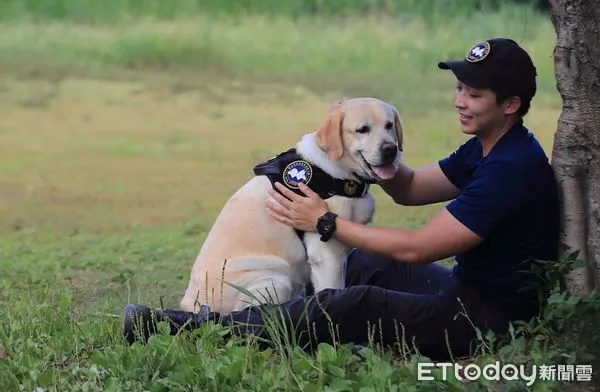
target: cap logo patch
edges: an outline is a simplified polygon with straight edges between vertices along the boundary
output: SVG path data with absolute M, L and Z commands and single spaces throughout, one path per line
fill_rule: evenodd
M 287 186 L 293 189 L 298 189 L 298 183 L 308 184 L 312 177 L 313 171 L 311 165 L 305 161 L 301 160 L 297 160 L 290 163 L 286 166 L 283 172 L 283 180 Z
M 467 53 L 466 60 L 473 63 L 481 61 L 489 55 L 490 51 L 490 44 L 486 41 L 482 41 L 476 45 Z

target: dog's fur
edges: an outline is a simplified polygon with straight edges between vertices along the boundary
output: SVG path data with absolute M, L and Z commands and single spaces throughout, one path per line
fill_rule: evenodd
M 318 233 L 305 233 L 303 242 L 292 228 L 274 221 L 266 209 L 267 192 L 272 186 L 266 176 L 254 176 L 228 200 L 207 237 L 192 268 L 189 285 L 180 303 L 181 310 L 197 311 L 202 303 L 214 311 L 224 314 L 261 302 L 279 303 L 287 301 L 300 293 L 306 283 L 311 281 L 316 292 L 329 288 L 343 288 L 345 284 L 345 264 L 350 248 L 334 238 L 322 243 Z M 394 172 L 402 159 L 403 131 L 398 112 L 393 106 L 375 98 L 353 98 L 335 103 L 330 109 L 324 122 L 316 132 L 305 134 L 296 146 L 297 151 L 306 160 L 336 178 L 359 180 L 356 175 L 374 182 L 382 181 L 371 168 L 382 164 L 382 145 L 394 146 L 399 150 L 392 164 Z M 363 198 L 349 198 L 336 195 L 325 200 L 330 209 L 342 218 L 365 224 L 372 222 L 375 210 L 374 198 L 368 193 Z M 256 298 L 250 298 L 233 286 L 242 287 Z M 367 132 L 360 128 L 366 125 L 371 129 Z

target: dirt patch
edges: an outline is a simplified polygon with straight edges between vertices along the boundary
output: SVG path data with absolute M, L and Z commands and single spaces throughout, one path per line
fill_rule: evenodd
M 13 354 L 10 353 L 3 348 L 5 347 L 0 346 L 0 359 L 14 359 Z

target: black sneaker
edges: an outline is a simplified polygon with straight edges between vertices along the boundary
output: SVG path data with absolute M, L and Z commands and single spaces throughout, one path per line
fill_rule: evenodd
M 181 329 L 190 330 L 194 330 L 211 318 L 211 312 L 208 306 L 202 305 L 198 313 L 166 309 L 152 309 L 148 306 L 132 304 L 125 305 L 123 324 L 123 328 L 124 336 L 129 344 L 133 344 L 136 340 L 143 343 L 147 342 L 149 336 L 156 333 L 157 329 L 157 324 L 162 321 L 168 321 L 171 328 L 170 334 L 175 336 Z

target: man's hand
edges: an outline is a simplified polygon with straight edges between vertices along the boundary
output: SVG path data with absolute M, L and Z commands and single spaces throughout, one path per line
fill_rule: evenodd
M 431 204 L 450 200 L 456 197 L 460 194 L 460 190 L 451 183 L 440 168 L 439 164 L 437 163 L 414 170 L 402 163 L 393 179 L 381 184 L 381 188 L 398 204 L 408 206 L 413 206 Z
M 319 218 L 329 211 L 327 204 L 320 196 L 304 184 L 299 183 L 299 190 L 307 196 L 298 195 L 290 190 L 280 183 L 276 182 L 275 185 L 281 194 L 271 188 L 268 192 L 270 197 L 267 199 L 266 206 L 272 218 L 281 223 L 302 231 L 309 232 L 316 232 L 316 226 Z

